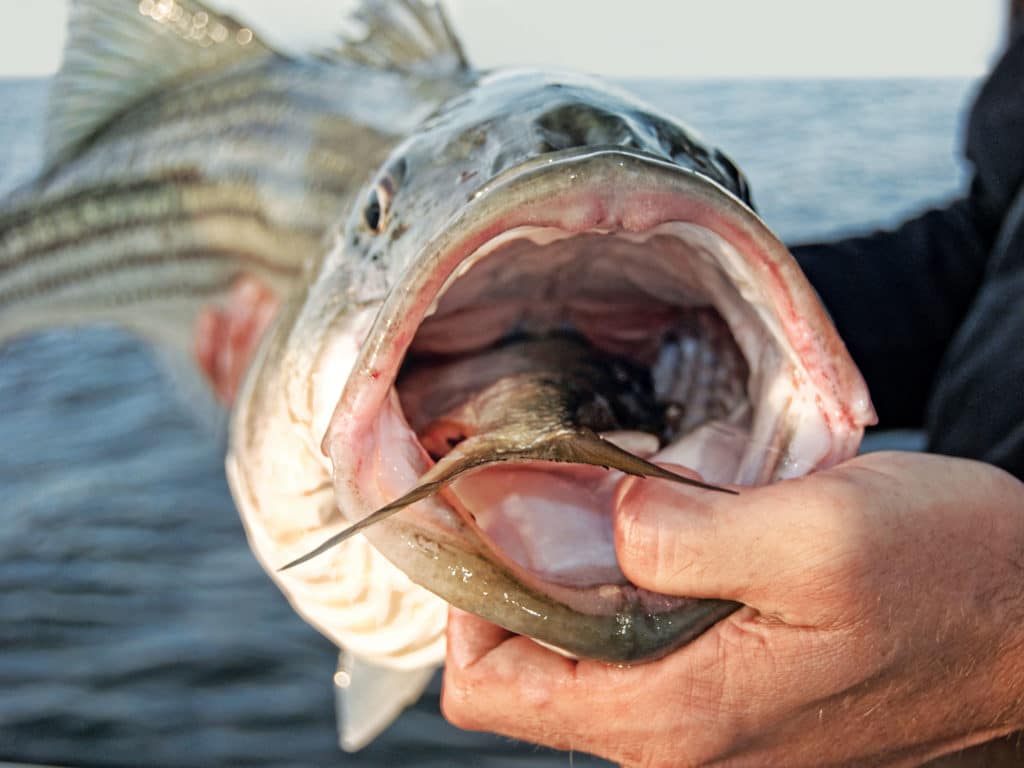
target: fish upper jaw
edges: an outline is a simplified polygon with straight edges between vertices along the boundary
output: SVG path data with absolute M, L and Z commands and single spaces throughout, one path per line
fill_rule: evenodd
M 787 250 L 743 203 L 707 178 L 637 152 L 605 149 L 567 152 L 504 175 L 483 187 L 420 251 L 420 256 L 389 294 L 358 356 L 325 435 L 323 449 L 332 461 L 338 506 L 350 521 L 358 520 L 413 487 L 432 462 L 406 420 L 395 382 L 409 349 L 464 351 L 484 348 L 515 328 L 556 328 L 568 323 L 597 345 L 630 345 L 653 316 L 652 335 L 667 333 L 687 309 L 710 305 L 728 329 L 747 364 L 748 412 L 731 414 L 737 433 L 697 428 L 654 458 L 688 464 L 712 481 L 747 484 L 770 482 L 841 461 L 855 452 L 865 425 L 875 417 L 864 383 L 811 289 Z M 692 635 L 700 620 L 683 631 L 680 611 L 720 618 L 724 609 L 642 593 L 627 585 L 553 583 L 495 553 L 473 520 L 480 516 L 448 496 L 427 498 L 364 534 L 379 550 L 416 581 L 454 603 L 514 629 L 585 655 L 628 660 L 659 655 Z M 577 642 L 566 627 L 582 618 L 627 617 L 632 628 L 641 614 L 649 616 L 660 599 L 661 615 L 675 617 L 676 630 L 641 641 L 638 634 L 604 644 Z M 522 294 L 508 302 L 501 286 L 521 279 Z

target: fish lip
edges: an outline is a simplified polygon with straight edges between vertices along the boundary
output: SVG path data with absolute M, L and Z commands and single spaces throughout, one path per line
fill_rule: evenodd
M 608 233 L 641 233 L 668 221 L 697 221 L 753 258 L 759 274 L 784 301 L 780 311 L 787 315 L 790 343 L 799 356 L 819 363 L 807 371 L 819 388 L 825 410 L 842 426 L 856 430 L 877 421 L 863 377 L 850 361 L 847 351 L 811 287 L 784 245 L 749 206 L 713 179 L 645 152 L 615 147 L 590 147 L 546 154 L 498 174 L 479 188 L 456 215 L 449 219 L 416 255 L 414 265 L 392 289 L 378 313 L 337 404 L 321 447 L 328 456 L 328 443 L 342 425 L 347 429 L 368 421 L 384 402 L 415 333 L 449 276 L 481 246 L 498 235 L 519 226 L 556 227 L 576 234 L 596 229 Z M 603 181 L 605 194 L 582 200 L 584 190 L 600 186 Z M 631 182 L 641 191 L 629 192 Z M 658 206 L 671 200 L 677 205 Z

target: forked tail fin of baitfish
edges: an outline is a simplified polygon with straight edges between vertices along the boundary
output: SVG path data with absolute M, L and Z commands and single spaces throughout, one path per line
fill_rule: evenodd
M 737 491 L 684 476 L 654 464 L 619 447 L 588 429 L 575 432 L 562 432 L 527 446 L 495 446 L 494 435 L 468 438 L 457 446 L 422 476 L 418 485 L 409 492 L 328 539 L 314 549 L 280 568 L 279 573 L 308 561 L 412 504 L 436 493 L 461 475 L 489 465 L 506 462 L 544 461 L 591 465 L 617 470 L 634 476 L 663 479 L 711 491 L 737 495 Z

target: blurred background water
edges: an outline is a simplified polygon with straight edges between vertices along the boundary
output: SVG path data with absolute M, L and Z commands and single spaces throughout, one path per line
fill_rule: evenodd
M 0 347 L 0 741 L 0 760 L 80 765 L 185 766 L 238 765 L 569 765 L 569 757 L 449 728 L 437 714 L 437 687 L 367 751 L 347 757 L 336 748 L 332 683 L 334 648 L 296 617 L 251 556 L 223 478 L 223 443 L 186 413 L 142 345 L 112 330 L 53 331 Z M 728 152 L 751 180 L 755 201 L 770 226 L 791 243 L 896 223 L 905 215 L 953 197 L 966 181 L 959 157 L 961 119 L 975 85 L 969 80 L 629 82 L 626 87 L 681 118 Z M 0 81 L 0 194 L 29 178 L 39 159 L 47 80 Z M 574 765 L 596 764 L 577 754 Z

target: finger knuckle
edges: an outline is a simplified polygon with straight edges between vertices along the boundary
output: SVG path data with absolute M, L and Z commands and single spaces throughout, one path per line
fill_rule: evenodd
M 655 535 L 648 516 L 644 514 L 642 495 L 637 495 L 633 503 L 620 509 L 615 519 L 615 545 L 620 563 L 629 576 L 629 570 L 645 571 L 649 565 L 651 543 Z
M 475 730 L 479 728 L 478 707 L 474 703 L 473 698 L 468 687 L 460 681 L 452 680 L 450 676 L 446 676 L 440 699 L 440 709 L 445 719 L 454 726 L 467 730 Z

